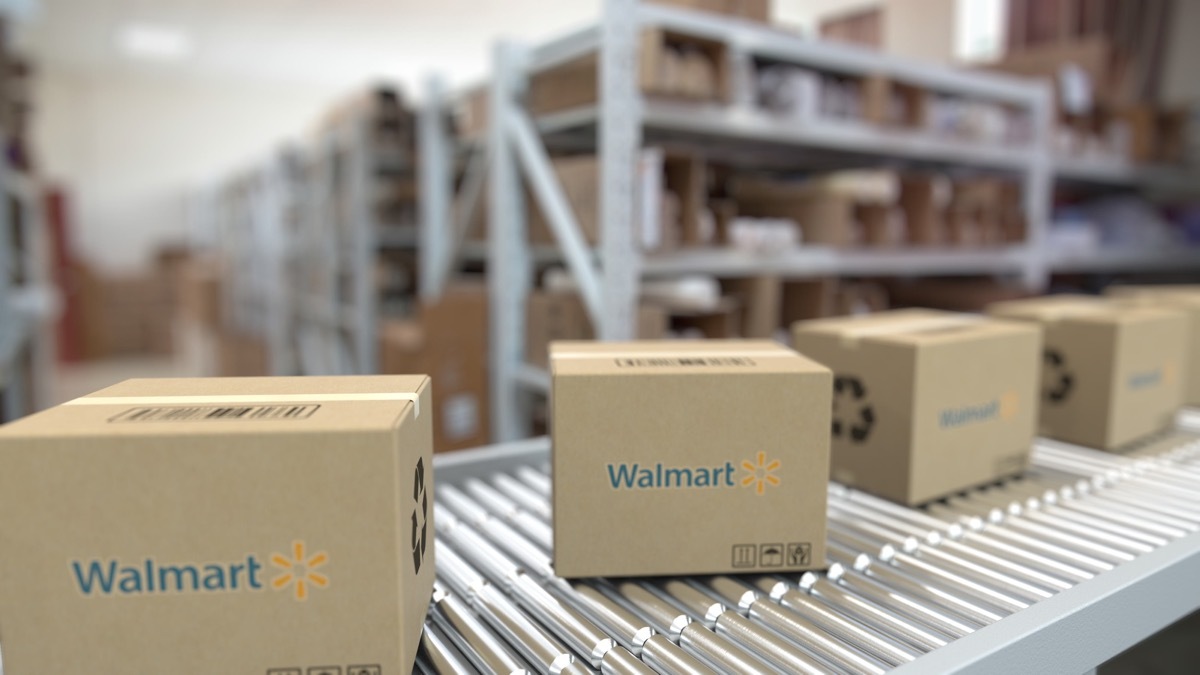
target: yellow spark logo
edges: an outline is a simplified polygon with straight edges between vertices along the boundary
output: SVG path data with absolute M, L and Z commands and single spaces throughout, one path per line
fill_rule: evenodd
M 1010 421 L 1016 417 L 1020 409 L 1020 396 L 1014 391 L 1009 391 L 1000 398 L 999 407 L 999 414 L 1001 418 L 1006 421 Z
M 1175 364 L 1173 361 L 1169 361 L 1164 364 L 1163 371 L 1163 378 L 1166 384 L 1173 385 L 1175 381 L 1176 371 Z
M 271 581 L 271 587 L 275 590 L 283 590 L 290 585 L 294 587 L 295 600 L 304 602 L 308 596 L 309 585 L 323 589 L 329 585 L 328 577 L 313 570 L 326 564 L 330 559 L 325 551 L 315 553 L 310 557 L 306 556 L 305 543 L 300 540 L 292 542 L 292 559 L 276 552 L 271 557 L 271 564 L 283 571 Z
M 757 464 L 744 460 L 741 467 L 749 473 L 742 481 L 742 487 L 748 487 L 754 484 L 756 494 L 762 496 L 765 492 L 766 485 L 776 486 L 780 485 L 780 479 L 773 473 L 781 467 L 780 460 L 773 460 L 768 463 L 764 452 L 757 452 Z

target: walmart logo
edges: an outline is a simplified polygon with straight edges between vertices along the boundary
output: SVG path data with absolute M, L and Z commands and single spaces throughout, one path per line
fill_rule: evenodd
M 232 562 L 175 563 L 161 564 L 151 557 L 133 564 L 114 558 L 105 560 L 71 561 L 70 569 L 73 582 L 84 596 L 131 596 L 149 594 L 168 594 L 226 592 L 254 592 L 264 590 L 263 565 L 257 555 L 249 554 Z M 328 577 L 314 570 L 328 563 L 329 555 L 322 551 L 306 557 L 304 541 L 294 541 L 290 558 L 276 552 L 270 556 L 271 564 L 282 570 L 270 583 L 270 588 L 277 591 L 291 588 L 296 600 L 302 601 L 307 599 L 310 588 L 326 588 L 329 584 Z
M 764 494 L 767 486 L 778 486 L 782 482 L 776 473 L 782 466 L 779 460 L 768 461 L 765 452 L 758 452 L 756 458 L 757 462 L 741 461 L 741 469 L 746 474 L 735 479 L 735 473 L 740 469 L 731 460 L 715 466 L 666 466 L 661 463 L 650 465 L 635 463 L 606 464 L 608 480 L 613 490 L 630 489 L 726 488 L 737 487 L 753 487 L 757 495 Z
M 1164 383 L 1169 384 L 1174 384 L 1175 374 L 1175 370 L 1173 362 L 1168 362 L 1161 367 L 1145 371 L 1141 371 L 1133 373 L 1128 377 L 1127 382 L 1129 389 L 1134 390 L 1145 389 L 1154 387 Z
M 998 398 L 979 404 L 943 409 L 939 415 L 939 426 L 944 429 L 961 427 L 971 424 L 997 419 L 1009 421 L 1015 418 L 1019 411 L 1020 405 L 1020 396 L 1015 392 L 1010 391 Z

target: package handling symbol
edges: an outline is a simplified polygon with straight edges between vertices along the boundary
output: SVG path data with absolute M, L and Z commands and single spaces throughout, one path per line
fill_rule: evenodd
M 346 675 L 381 675 L 382 669 L 380 665 L 351 665 L 348 666 Z

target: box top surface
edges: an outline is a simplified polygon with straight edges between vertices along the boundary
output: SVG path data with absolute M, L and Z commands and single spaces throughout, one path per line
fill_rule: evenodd
M 765 371 L 813 373 L 828 372 L 823 366 L 775 342 L 764 340 L 658 340 L 624 342 L 556 341 L 550 344 L 551 371 L 555 375 L 594 375 L 598 374 L 627 375 L 656 373 L 667 374 L 695 373 L 702 374 L 733 373 L 751 374 Z
M 381 376 L 201 378 L 131 379 L 0 427 L 0 438 L 27 437 L 265 433 L 380 431 L 393 429 L 412 412 L 419 416 L 418 395 L 430 386 L 427 375 L 389 375 Z
M 1145 300 L 1155 302 L 1161 302 L 1193 308 L 1200 307 L 1200 285 L 1115 285 L 1107 288 L 1106 293 L 1114 298 L 1121 299 Z
M 800 323 L 796 330 L 797 334 L 823 335 L 851 341 L 864 340 L 911 346 L 942 344 L 948 342 L 1027 333 L 1036 329 L 1015 323 L 995 320 L 973 314 L 921 309 L 906 309 L 863 315 L 814 320 Z
M 1061 295 L 1049 297 L 995 303 L 986 308 L 989 314 L 1009 318 L 1037 321 L 1045 323 L 1066 322 L 1101 325 L 1120 325 L 1167 318 L 1178 313 L 1156 307 L 1129 305 L 1091 296 L 1071 295 Z

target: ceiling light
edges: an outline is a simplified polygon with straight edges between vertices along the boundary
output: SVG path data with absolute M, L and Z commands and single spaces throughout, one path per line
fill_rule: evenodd
M 146 23 L 128 23 L 119 28 L 116 35 L 116 42 L 120 51 L 127 56 L 134 58 L 164 61 L 178 61 L 188 56 L 193 52 L 194 46 L 191 36 L 181 28 L 167 25 Z

